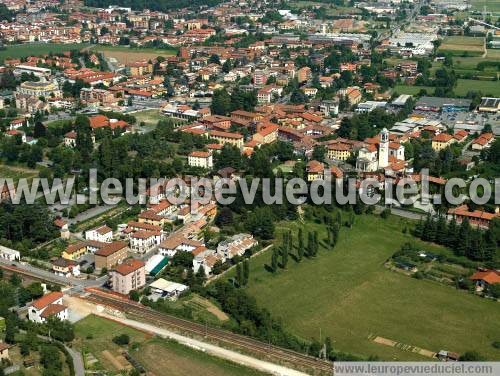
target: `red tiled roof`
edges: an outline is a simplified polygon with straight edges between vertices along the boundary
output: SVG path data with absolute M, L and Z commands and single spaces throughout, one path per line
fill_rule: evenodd
M 47 318 L 53 315 L 55 315 L 61 312 L 68 308 L 67 307 L 63 305 L 59 304 L 49 304 L 46 309 L 42 312 L 40 316 L 43 318 Z
M 473 274 L 470 278 L 472 280 L 482 280 L 486 282 L 491 285 L 500 283 L 500 272 L 495 270 L 487 270 L 485 271 L 478 271 Z
M 107 257 L 117 252 L 126 247 L 127 247 L 127 243 L 122 241 L 115 241 L 98 250 L 95 254 L 95 255 Z
M 134 259 L 128 259 L 123 262 L 123 263 L 116 266 L 114 270 L 114 271 L 119 273 L 124 276 L 136 271 L 145 266 L 144 262 Z
M 47 294 L 36 300 L 32 303 L 32 306 L 39 310 L 40 310 L 48 306 L 59 299 L 63 298 L 63 293 L 61 292 L 51 292 Z

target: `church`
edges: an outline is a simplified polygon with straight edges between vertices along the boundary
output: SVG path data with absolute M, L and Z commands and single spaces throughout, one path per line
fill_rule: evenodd
M 389 132 L 385 127 L 378 136 L 365 140 L 365 144 L 361 149 L 360 147 L 356 163 L 356 169 L 361 172 L 372 172 L 389 168 L 395 164 L 399 165 L 404 164 L 405 159 L 404 154 L 404 146 L 397 142 L 390 142 Z

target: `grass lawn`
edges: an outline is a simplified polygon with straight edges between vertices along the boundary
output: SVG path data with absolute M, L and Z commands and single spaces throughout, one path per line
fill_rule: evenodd
M 457 79 L 457 85 L 454 90 L 455 93 L 460 96 L 465 96 L 468 91 L 481 91 L 485 95 L 500 96 L 500 83 L 497 81 L 483 81 L 475 80 Z
M 31 179 L 34 177 L 38 176 L 39 171 L 34 169 L 30 169 L 26 167 L 14 166 L 4 165 L 0 164 L 0 178 L 12 178 L 16 182 L 22 178 Z
M 145 110 L 132 113 L 131 112 L 132 117 L 133 115 L 137 120 L 136 124 L 141 124 L 139 123 L 143 122 L 148 126 L 156 126 L 159 120 L 166 119 L 166 116 L 162 115 L 159 109 L 148 109 L 150 110 Z
M 0 50 L 0 65 L 7 57 L 14 58 L 20 58 L 30 56 L 37 56 L 47 54 L 51 52 L 54 53 L 60 53 L 77 49 L 81 49 L 89 45 L 87 44 L 68 44 L 46 43 L 30 43 L 26 44 L 7 46 L 6 50 Z
M 250 279 L 247 291 L 256 298 L 259 305 L 266 308 L 276 317 L 281 318 L 286 329 L 306 339 L 317 338 L 331 336 L 335 349 L 365 356 L 376 355 L 385 360 L 423 360 L 428 358 L 397 348 L 374 343 L 368 337 L 375 335 L 433 351 L 443 349 L 460 352 L 475 350 L 492 360 L 500 360 L 500 351 L 491 346 L 492 342 L 500 340 L 500 304 L 427 280 L 418 280 L 386 268 L 383 263 L 406 241 L 415 241 L 423 249 L 438 253 L 447 251 L 440 247 L 418 241 L 401 232 L 405 222 L 393 216 L 387 220 L 368 215 L 357 217 L 352 229 L 342 228 L 339 241 L 334 250 L 320 250 L 318 257 L 297 263 L 291 258 L 285 271 L 281 269 L 274 275 L 265 269 L 264 264 L 270 264 L 271 252 L 266 252 L 251 259 Z M 283 222 L 276 230 L 292 229 L 296 233 L 299 225 L 306 231 L 318 230 L 320 241 L 326 237 L 324 226 L 313 223 Z
M 89 358 L 89 352 L 100 362 L 93 368 L 98 369 L 104 369 L 117 372 L 116 368 L 102 355 L 102 351 L 108 351 L 116 357 L 124 348 L 119 346 L 112 342 L 113 337 L 122 334 L 129 334 L 131 343 L 136 343 L 129 351 L 132 357 L 138 361 L 147 370 L 157 375 L 171 375 L 180 376 L 185 375 L 230 376 L 235 375 L 252 376 L 258 376 L 264 374 L 222 359 L 217 358 L 174 342 L 154 337 L 110 320 L 91 315 L 76 323 L 75 328 L 75 347 L 87 354 L 85 358 Z

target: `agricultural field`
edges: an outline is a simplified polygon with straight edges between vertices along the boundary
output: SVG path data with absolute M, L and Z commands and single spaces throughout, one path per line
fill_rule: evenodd
M 500 12 L 500 1 L 498 0 L 471 0 L 472 10 L 474 10 L 482 12 L 485 5 L 488 12 L 493 12 L 497 13 Z
M 331 337 L 335 349 L 363 356 L 375 355 L 384 360 L 427 360 L 426 354 L 444 349 L 461 353 L 473 349 L 491 360 L 500 360 L 500 350 L 493 348 L 491 343 L 500 339 L 499 304 L 430 280 L 418 280 L 402 273 L 389 270 L 383 264 L 406 242 L 412 242 L 422 249 L 438 254 L 449 251 L 442 247 L 422 242 L 401 231 L 410 224 L 398 218 L 382 219 L 376 216 L 356 216 L 353 228 L 342 227 L 336 249 L 328 250 L 322 246 L 316 258 L 306 259 L 299 263 L 290 259 L 286 270 L 281 269 L 275 274 L 268 272 L 264 265 L 270 265 L 271 252 L 265 252 L 251 259 L 250 281 L 246 288 L 249 294 L 255 297 L 259 305 L 269 310 L 274 317 L 281 318 L 286 329 L 306 339 Z M 277 239 L 280 233 L 290 228 L 295 236 L 300 226 L 306 231 L 316 230 L 319 234 L 320 244 L 326 237 L 325 227 L 314 222 L 283 222 L 277 229 Z M 234 273 L 229 271 L 228 278 Z
M 310 1 L 304 0 L 297 1 L 293 1 L 289 3 L 289 7 L 297 9 L 311 8 L 317 8 L 322 7 L 326 8 L 326 14 L 329 16 L 337 16 L 347 14 L 357 14 L 362 12 L 357 8 L 336 6 L 332 4 L 327 1 L 323 2 Z
M 123 350 L 128 350 L 133 359 L 154 375 L 181 375 L 234 376 L 238 375 L 247 376 L 258 376 L 263 374 L 233 363 L 184 346 L 172 341 L 161 339 L 106 319 L 91 315 L 77 322 L 75 326 L 75 332 L 76 338 L 74 347 L 82 351 L 87 368 L 97 370 L 104 369 L 110 371 L 110 374 L 121 374 L 132 367 L 122 354 Z M 120 346 L 112 342 L 113 338 L 122 334 L 129 335 L 130 341 L 129 346 Z
M 399 84 L 401 85 L 396 85 L 394 88 L 394 92 L 397 92 L 398 94 L 402 94 L 417 95 L 422 89 L 427 90 L 428 95 L 433 93 L 435 89 L 434 87 L 424 86 L 414 86 Z
M 441 52 L 448 52 L 459 56 L 463 55 L 468 56 L 481 56 L 484 52 L 484 38 L 480 37 L 453 36 L 452 36 L 444 38 L 444 39 L 438 50 Z
M 465 96 L 468 91 L 481 91 L 485 96 L 491 95 L 496 97 L 500 96 L 500 81 L 481 81 L 477 80 L 457 79 L 457 85 L 454 89 L 455 94 L 461 96 Z
M 26 44 L 7 46 L 6 50 L 0 50 L 0 63 L 1 65 L 6 58 L 21 58 L 29 56 L 38 56 L 51 53 L 60 53 L 69 51 L 74 50 L 80 50 L 90 45 L 86 44 L 68 44 L 46 43 L 29 43 L 31 44 Z
M 117 60 L 120 64 L 127 64 L 143 60 L 148 60 L 158 58 L 156 57 L 160 56 L 166 57 L 178 54 L 176 49 L 165 49 L 143 48 L 132 48 L 124 46 L 109 46 L 100 45 L 92 47 L 92 51 L 101 52 L 105 58 L 113 58 Z

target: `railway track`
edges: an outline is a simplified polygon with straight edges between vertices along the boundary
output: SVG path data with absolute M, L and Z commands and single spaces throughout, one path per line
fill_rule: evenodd
M 0 264 L 0 269 L 6 270 L 6 271 L 30 278 L 30 279 L 44 282 L 48 282 L 52 284 L 56 284 L 61 286 L 65 285 L 60 281 L 54 278 L 54 279 L 50 278 L 46 276 L 42 276 L 35 274 L 23 269 L 10 265 Z
M 85 299 L 95 303 L 111 307 L 121 311 L 147 320 L 146 322 L 169 326 L 190 334 L 212 339 L 227 344 L 235 346 L 275 359 L 279 361 L 297 366 L 300 369 L 306 368 L 322 374 L 326 373 L 333 374 L 333 363 L 291 350 L 272 345 L 241 335 L 217 328 L 213 328 L 187 320 L 166 314 L 158 312 L 134 302 L 124 300 L 120 297 L 112 296 L 103 292 L 89 291 L 89 295 Z

